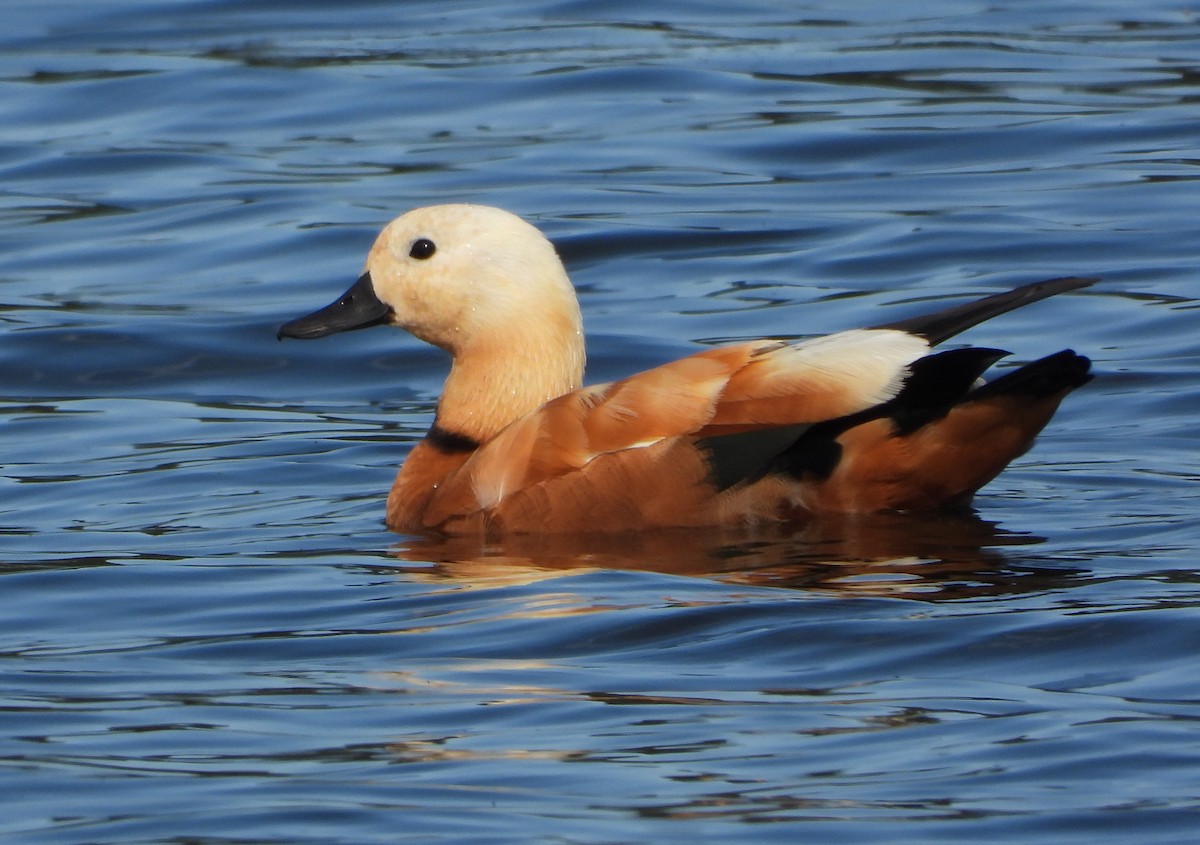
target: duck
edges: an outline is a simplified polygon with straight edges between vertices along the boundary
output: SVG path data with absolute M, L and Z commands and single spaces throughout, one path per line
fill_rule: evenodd
M 765 525 L 803 521 L 821 515 L 968 508 L 976 492 L 1032 446 L 1067 394 L 1091 380 L 1090 360 L 1068 348 L 984 380 L 984 371 L 1011 352 L 989 347 L 935 347 L 974 325 L 1045 298 L 1087 287 L 1097 279 L 1073 276 L 1038 281 L 920 316 L 798 340 L 760 339 L 714 346 L 613 382 L 584 386 L 585 342 L 579 300 L 558 253 L 541 230 L 514 213 L 481 204 L 448 204 L 416 208 L 387 223 L 368 252 L 363 273 L 338 300 L 279 327 L 278 338 L 312 339 L 378 325 L 396 326 L 450 354 L 450 366 L 431 427 L 403 460 L 387 498 L 386 525 L 401 534 L 462 535 L 576 534 Z

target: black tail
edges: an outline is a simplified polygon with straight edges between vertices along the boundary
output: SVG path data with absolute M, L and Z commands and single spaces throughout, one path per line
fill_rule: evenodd
M 1064 277 L 1028 284 L 1009 291 L 930 314 L 874 327 L 881 329 L 896 329 L 924 337 L 932 344 L 937 344 L 977 324 L 1004 313 L 1051 296 L 1089 286 L 1099 279 L 1080 277 Z
M 977 401 L 1005 395 L 1027 397 L 1034 399 L 1049 397 L 1067 390 L 1078 388 L 1092 379 L 1089 359 L 1068 349 L 1034 361 L 982 385 L 967 396 L 965 402 Z

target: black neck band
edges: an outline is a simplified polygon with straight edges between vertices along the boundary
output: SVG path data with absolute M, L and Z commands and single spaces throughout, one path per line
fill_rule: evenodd
M 425 440 L 441 452 L 446 453 L 455 453 L 472 452 L 479 448 L 480 443 L 471 437 L 444 429 L 435 423 L 426 434 Z

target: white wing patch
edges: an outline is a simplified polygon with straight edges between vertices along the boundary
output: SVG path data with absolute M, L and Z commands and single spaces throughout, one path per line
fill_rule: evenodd
M 786 359 L 788 367 L 824 375 L 854 394 L 864 407 L 875 405 L 895 397 L 902 386 L 909 365 L 929 352 L 930 344 L 922 338 L 902 331 L 890 329 L 854 329 L 798 342 L 772 353 Z

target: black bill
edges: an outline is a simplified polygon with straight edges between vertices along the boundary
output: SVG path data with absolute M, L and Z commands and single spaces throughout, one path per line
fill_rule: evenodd
M 378 299 L 374 291 L 370 273 L 364 273 L 337 301 L 317 311 L 282 325 L 277 332 L 277 338 L 313 339 L 340 332 L 363 328 L 388 322 L 392 312 L 390 307 Z

